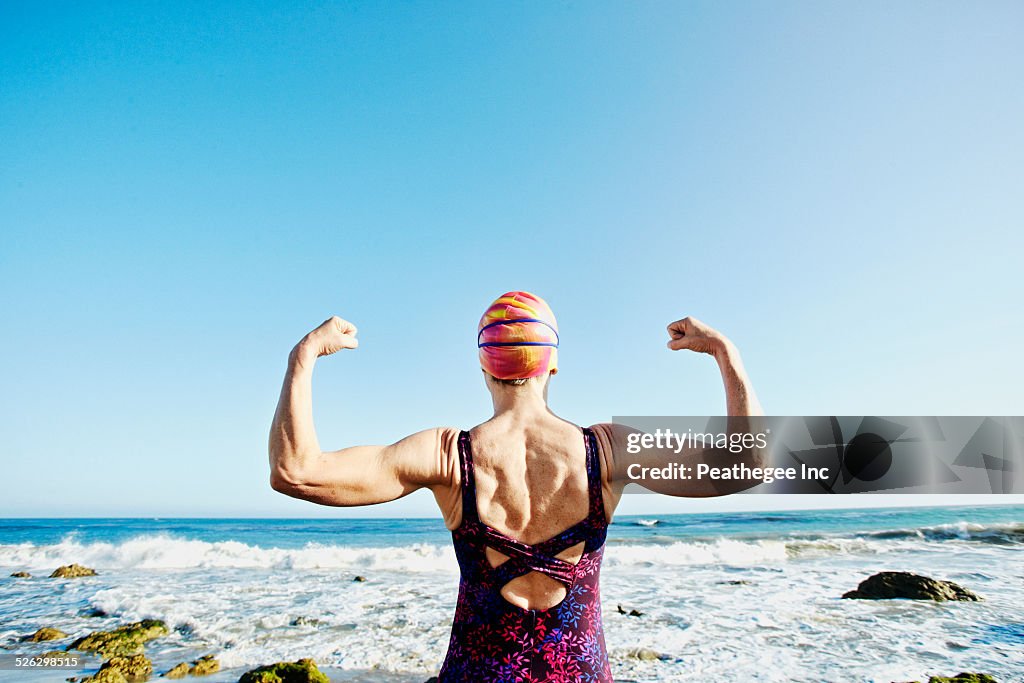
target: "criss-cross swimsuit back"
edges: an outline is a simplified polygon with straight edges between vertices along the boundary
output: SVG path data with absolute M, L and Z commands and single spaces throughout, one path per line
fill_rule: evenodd
M 461 573 L 459 594 L 448 652 L 439 676 L 439 683 L 473 682 L 478 683 L 612 683 L 605 643 L 599 589 L 599 573 L 608 526 L 603 503 L 597 442 L 591 429 L 583 428 L 588 486 L 588 514 L 583 520 L 546 541 L 529 545 L 501 533 L 479 520 L 470 433 L 462 430 L 458 442 L 461 471 L 462 523 L 451 533 Z M 509 602 L 501 595 L 503 585 L 530 572 L 539 572 L 564 584 L 567 593 L 561 602 L 547 609 L 524 609 Z M 574 564 L 554 556 L 582 542 L 585 546 L 579 562 Z M 488 546 L 510 558 L 493 567 L 485 553 Z

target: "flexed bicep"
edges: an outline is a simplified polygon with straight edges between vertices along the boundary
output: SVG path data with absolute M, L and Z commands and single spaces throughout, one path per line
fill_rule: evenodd
M 324 452 L 311 458 L 301 475 L 274 488 L 290 496 L 324 505 L 339 506 L 363 506 L 391 501 L 409 494 L 418 489 L 450 485 L 452 474 L 449 445 L 458 431 L 451 428 L 436 428 L 418 432 L 390 445 L 365 445 Z

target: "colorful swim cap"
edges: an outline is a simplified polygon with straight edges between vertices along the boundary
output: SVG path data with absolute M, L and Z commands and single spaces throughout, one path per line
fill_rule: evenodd
M 497 379 L 523 379 L 557 372 L 557 353 L 558 341 L 557 322 L 551 310 L 543 299 L 527 292 L 516 291 L 506 293 L 494 301 L 481 317 L 478 328 L 478 342 L 480 362 L 483 369 Z

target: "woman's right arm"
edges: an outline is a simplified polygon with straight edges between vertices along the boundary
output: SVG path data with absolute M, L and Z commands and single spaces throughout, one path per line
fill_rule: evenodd
M 738 349 L 725 335 L 693 317 L 687 317 L 672 323 L 667 328 L 670 338 L 667 345 L 670 350 L 688 350 L 712 356 L 718 363 L 725 389 L 727 406 L 727 416 L 761 416 L 763 412 L 743 365 Z

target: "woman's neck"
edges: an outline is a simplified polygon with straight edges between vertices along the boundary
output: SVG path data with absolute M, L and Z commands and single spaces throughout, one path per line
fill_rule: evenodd
M 492 400 L 495 418 L 501 415 L 514 416 L 529 416 L 549 412 L 546 399 L 546 387 L 536 386 L 529 384 L 520 386 L 499 386 L 492 389 Z

